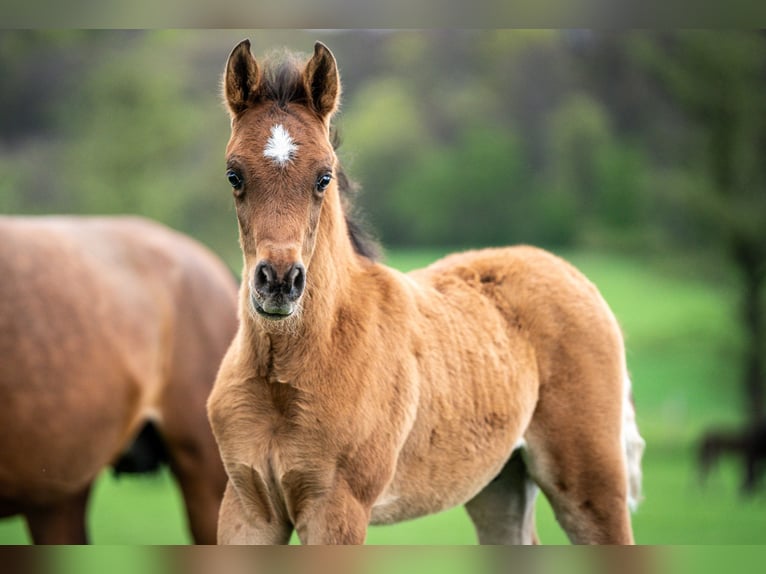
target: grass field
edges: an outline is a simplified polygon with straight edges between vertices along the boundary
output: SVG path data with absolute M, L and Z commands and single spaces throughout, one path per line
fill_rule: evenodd
M 711 425 L 729 426 L 738 423 L 740 403 L 737 351 L 740 338 L 734 318 L 735 293 L 729 284 L 712 284 L 687 272 L 679 273 L 668 261 L 660 265 L 610 255 L 575 253 L 566 256 L 599 286 L 624 328 L 640 428 L 648 444 L 644 462 L 644 501 L 633 520 L 637 542 L 645 544 L 766 544 L 766 493 L 744 500 L 738 493 L 739 469 L 734 461 L 723 461 L 703 487 L 697 477 L 693 449 L 701 431 Z M 97 483 L 90 509 L 90 530 L 94 544 L 188 544 L 180 497 L 169 474 L 116 480 L 106 471 Z M 461 507 L 444 513 L 395 526 L 370 528 L 368 544 L 474 544 L 474 531 Z M 543 497 L 539 497 L 537 513 L 538 529 L 543 543 L 566 543 L 565 539 Z M 426 264 L 439 256 L 438 251 L 389 253 L 388 263 L 405 270 Z M 21 544 L 29 541 L 20 519 L 0 520 L 0 543 Z

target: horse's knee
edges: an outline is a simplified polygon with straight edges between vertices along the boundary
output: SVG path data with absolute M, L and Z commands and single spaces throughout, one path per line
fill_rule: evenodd
M 365 540 L 370 517 L 370 509 L 365 507 L 350 494 L 343 492 L 337 492 L 330 496 L 320 505 L 309 508 L 298 517 L 296 528 L 302 543 L 306 544 L 361 545 Z
M 227 485 L 221 504 L 218 521 L 217 536 L 217 544 L 265 545 L 288 544 L 292 532 L 292 525 L 279 513 L 267 517 L 251 512 L 246 512 L 240 498 L 230 481 Z

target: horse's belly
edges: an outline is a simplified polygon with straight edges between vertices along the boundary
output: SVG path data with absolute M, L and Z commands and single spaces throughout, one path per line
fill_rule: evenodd
M 537 374 L 527 346 L 514 344 L 514 353 L 504 355 L 500 349 L 493 353 L 488 343 L 478 351 L 473 370 L 454 365 L 440 376 L 432 376 L 424 388 L 417 419 L 398 457 L 396 471 L 392 481 L 373 506 L 372 522 L 378 524 L 390 523 L 434 513 L 468 502 L 498 475 L 521 440 L 531 419 L 538 397 Z
M 520 429 L 496 439 L 455 448 L 453 457 L 436 456 L 429 459 L 417 453 L 402 459 L 394 479 L 373 505 L 371 519 L 371 524 L 390 524 L 439 512 L 466 503 L 477 494 L 498 475 L 520 441 Z

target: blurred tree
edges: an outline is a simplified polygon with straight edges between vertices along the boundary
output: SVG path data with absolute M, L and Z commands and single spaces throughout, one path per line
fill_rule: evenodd
M 435 145 L 426 150 L 406 176 L 399 179 L 391 191 L 391 203 L 396 205 L 401 226 L 399 237 L 403 243 L 459 246 L 468 245 L 500 245 L 522 240 L 528 227 L 525 223 L 531 216 L 528 201 L 530 196 L 523 192 L 523 168 L 522 149 L 516 138 L 508 131 L 485 126 L 472 128 L 458 134 L 458 141 L 451 145 Z
M 607 108 L 584 92 L 573 92 L 550 114 L 545 131 L 549 146 L 548 161 L 541 173 L 542 181 L 540 193 L 542 200 L 540 207 L 550 213 L 541 223 L 557 231 L 556 243 L 568 244 L 573 242 L 635 248 L 643 241 L 647 225 L 646 204 L 649 193 L 647 179 L 647 161 L 641 149 L 614 133 Z
M 223 176 L 223 154 L 228 128 L 218 91 L 221 63 L 201 68 L 189 46 L 204 44 L 183 31 L 4 31 L 0 33 L 0 69 L 9 81 L 0 98 L 0 208 L 5 213 L 77 213 L 90 214 L 135 213 L 151 217 L 199 238 L 220 253 L 234 266 L 239 267 L 236 229 L 232 227 L 230 189 Z M 221 53 L 230 46 L 227 40 Z
M 636 54 L 661 80 L 674 100 L 696 125 L 703 137 L 699 156 L 709 174 L 710 183 L 689 194 L 687 205 L 698 217 L 714 222 L 725 252 L 738 271 L 742 282 L 741 318 L 748 337 L 743 371 L 746 408 L 750 427 L 743 432 L 750 435 L 753 428 L 764 424 L 765 392 L 764 354 L 766 347 L 763 286 L 766 278 L 766 164 L 763 160 L 766 146 L 766 36 L 762 33 L 722 32 L 686 32 L 650 41 L 644 39 L 638 43 Z
M 545 205 L 545 197 L 538 195 L 533 170 L 540 165 L 543 135 L 538 131 L 551 102 L 558 101 L 545 87 L 556 83 L 564 66 L 552 66 L 564 51 L 554 33 L 503 31 L 479 34 L 472 31 L 443 31 L 424 33 L 403 33 L 389 36 L 380 48 L 381 71 L 349 97 L 340 120 L 345 140 L 352 143 L 342 154 L 352 175 L 359 178 L 365 191 L 361 199 L 386 242 L 401 245 L 446 243 L 457 247 L 520 241 L 563 244 L 569 236 L 558 229 L 559 220 L 547 225 L 548 215 L 561 210 L 561 205 Z
M 62 100 L 58 116 L 63 131 L 68 134 L 68 141 L 59 158 L 57 183 L 71 199 L 69 208 L 88 213 L 138 213 L 156 219 L 201 239 L 220 252 L 227 253 L 237 248 L 236 233 L 231 229 L 229 190 L 223 177 L 223 150 L 227 137 L 228 126 L 214 90 L 206 94 L 189 86 L 196 80 L 194 62 L 184 56 L 182 35 L 166 31 L 149 33 L 109 46 L 109 52 L 90 68 L 77 90 Z M 215 87 L 217 74 L 207 81 Z
M 56 123 L 55 110 L 57 95 L 67 93 L 72 90 L 90 63 L 88 56 L 99 53 L 110 37 L 105 32 L 74 30 L 1 30 L 0 35 L 0 76 L 3 80 L 3 88 L 0 92 L 0 142 L 13 143 L 36 136 L 50 134 Z
M 401 178 L 406 177 L 417 161 L 421 153 L 432 145 L 417 104 L 401 79 L 393 76 L 382 76 L 368 82 L 359 89 L 340 117 L 339 123 L 342 140 L 352 142 L 353 146 L 342 146 L 339 151 L 340 158 L 351 177 L 360 181 L 364 192 L 361 198 L 364 206 L 376 228 L 392 243 L 402 243 L 406 233 L 406 226 L 392 197 L 391 190 Z
M 79 188 L 73 208 L 87 212 L 116 213 L 142 213 L 177 226 L 178 205 L 189 176 L 186 161 L 199 129 L 199 114 L 188 97 L 182 97 L 185 73 L 178 61 L 167 61 L 169 38 L 150 35 L 142 38 L 131 39 L 111 48 L 108 55 L 91 68 L 77 90 L 59 102 L 61 111 L 58 116 L 64 130 L 71 135 L 60 165 L 60 181 L 62 186 Z M 173 66 L 173 74 L 167 73 L 167 66 Z

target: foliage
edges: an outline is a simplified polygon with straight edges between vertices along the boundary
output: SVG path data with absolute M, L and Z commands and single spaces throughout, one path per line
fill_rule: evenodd
M 222 174 L 222 149 L 226 140 L 227 124 L 211 87 L 213 98 L 200 97 L 192 88 L 193 62 L 178 59 L 179 40 L 173 33 L 140 34 L 116 32 L 111 41 L 102 33 L 68 37 L 34 35 L 19 44 L 36 46 L 35 55 L 42 51 L 37 45 L 45 39 L 54 46 L 64 43 L 62 59 L 87 58 L 88 65 L 70 66 L 71 77 L 51 87 L 55 95 L 44 101 L 45 118 L 36 118 L 28 132 L 19 135 L 13 127 L 4 134 L 9 140 L 0 153 L 0 208 L 4 212 L 62 212 L 91 214 L 136 213 L 162 221 L 196 236 L 222 252 L 236 250 L 236 232 L 232 229 L 227 190 Z M 31 84 L 31 69 L 17 75 Z M 30 90 L 21 89 L 18 98 Z
M 361 204 L 386 245 L 480 245 L 521 241 L 552 246 L 610 246 L 633 251 L 666 248 L 668 240 L 683 248 L 715 245 L 710 234 L 720 227 L 758 233 L 764 198 L 759 153 L 764 101 L 752 80 L 765 58 L 761 39 L 744 33 L 659 35 L 640 32 L 615 36 L 573 32 L 495 31 L 377 33 L 348 32 L 321 38 L 335 49 L 347 91 L 338 123 L 345 143 L 340 154 L 349 174 L 362 184 Z M 95 213 L 136 212 L 157 218 L 203 239 L 238 267 L 232 208 L 220 168 L 228 127 L 218 92 L 225 52 L 240 38 L 240 33 L 175 31 L 153 32 L 127 31 L 5 31 L 0 34 L 0 71 L 5 79 L 0 101 L 0 211 L 11 213 L 68 212 Z M 711 156 L 697 123 L 715 101 L 731 101 L 731 114 L 739 129 L 733 168 L 739 192 L 723 200 L 706 191 L 714 183 L 703 158 Z M 306 51 L 316 33 L 261 32 L 253 37 L 257 54 L 279 42 Z M 708 55 L 696 66 L 663 57 L 668 46 L 677 52 Z M 667 91 L 679 92 L 686 103 L 680 111 L 666 104 Z M 664 69 L 653 78 L 646 69 Z
M 751 423 L 757 425 L 766 414 L 766 362 L 762 359 L 766 348 L 766 307 L 763 303 L 766 280 L 766 228 L 763 224 L 766 211 L 766 170 L 761 157 L 766 138 L 766 103 L 762 95 L 766 82 L 766 37 L 757 33 L 741 34 L 718 32 L 685 32 L 665 42 L 637 41 L 636 49 L 647 66 L 661 78 L 675 101 L 694 122 L 699 132 L 699 144 L 691 148 L 691 154 L 709 181 L 684 198 L 701 223 L 708 225 L 721 249 L 738 271 L 742 285 L 741 312 L 742 325 L 747 334 L 744 372 L 742 377 Z
M 448 147 L 432 147 L 422 155 L 418 164 L 413 166 L 408 175 L 393 184 L 389 200 L 397 209 L 396 242 L 400 244 L 435 244 L 460 245 L 472 241 L 478 244 L 504 244 L 522 240 L 523 235 L 518 232 L 518 224 L 529 210 L 524 205 L 525 194 L 517 192 L 523 184 L 518 142 L 510 133 L 490 128 L 475 128 L 461 135 L 455 145 Z
M 667 93 L 672 97 L 682 114 L 692 122 L 686 146 L 676 154 L 676 161 L 694 162 L 692 169 L 701 171 L 709 182 L 684 197 L 684 205 L 699 222 L 725 238 L 737 233 L 766 245 L 762 214 L 766 212 L 766 173 L 761 154 L 766 137 L 766 100 L 762 97 L 766 82 L 766 40 L 762 35 L 726 32 L 687 32 L 668 38 L 637 37 L 633 39 L 632 47 L 638 61 L 659 77 Z

